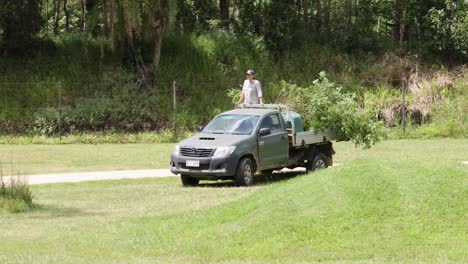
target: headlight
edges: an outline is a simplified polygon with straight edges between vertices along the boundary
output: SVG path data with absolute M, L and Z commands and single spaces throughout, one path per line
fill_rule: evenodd
M 174 148 L 174 152 L 177 153 L 179 153 L 180 149 L 180 146 L 178 145 L 177 144 Z
M 225 156 L 229 155 L 233 153 L 236 147 L 234 146 L 230 146 L 228 147 L 218 147 L 215 152 L 213 156 Z

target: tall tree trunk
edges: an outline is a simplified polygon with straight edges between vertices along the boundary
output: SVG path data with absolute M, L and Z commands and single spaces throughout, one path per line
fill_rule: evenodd
M 316 11 L 315 20 L 316 32 L 319 32 L 319 34 L 322 30 L 322 22 L 323 18 L 321 0 L 315 0 L 316 2 Z
M 399 47 L 402 51 L 404 48 L 404 39 L 406 31 L 406 9 L 403 10 L 402 18 L 400 22 L 400 24 L 399 29 L 400 27 L 399 34 Z
M 154 50 L 153 65 L 154 69 L 158 68 L 160 62 L 162 45 L 163 35 L 167 25 L 168 20 L 169 6 L 169 0 L 160 0 L 153 5 L 149 5 L 150 12 L 149 16 L 151 24 L 154 29 L 155 35 L 155 41 Z
M 109 1 L 103 1 L 102 6 L 102 20 L 103 24 L 102 33 L 103 37 L 106 38 L 108 37 L 109 29 L 109 5 L 110 5 Z
M 85 0 L 86 19 L 85 17 L 86 24 L 85 27 L 88 32 L 95 36 L 99 34 L 99 31 L 97 31 L 97 25 L 96 20 L 92 18 L 95 15 L 98 10 L 97 9 L 97 0 Z
M 377 37 L 380 38 L 381 28 L 381 21 L 382 17 L 380 16 L 378 16 L 377 33 Z
M 109 22 L 110 40 L 110 45 L 111 53 L 114 54 L 115 52 L 115 21 L 116 11 L 115 0 L 110 0 L 109 13 Z
M 239 15 L 239 0 L 233 0 L 233 7 L 231 15 L 231 18 L 237 19 Z
M 80 19 L 79 23 L 80 27 L 80 32 L 84 32 L 85 30 L 85 21 L 86 13 L 85 4 L 85 0 L 80 0 Z
M 304 21 L 306 25 L 308 25 L 310 21 L 309 14 L 309 4 L 310 0 L 304 0 L 303 2 L 302 0 L 303 8 L 302 6 L 303 12 L 303 21 Z
M 402 0 L 394 0 L 394 17 L 393 32 L 394 40 L 399 42 L 400 41 L 401 27 L 402 20 L 403 14 L 402 16 L 403 11 L 402 6 Z
M 69 32 L 70 18 L 69 10 L 68 9 L 67 4 L 68 0 L 64 0 L 63 7 L 64 12 L 65 16 L 65 28 L 66 32 Z
M 132 1 L 130 0 L 123 0 L 122 3 L 123 14 L 125 30 L 126 35 L 129 46 L 133 54 L 135 52 L 134 45 L 133 26 L 131 18 L 129 12 L 129 1 Z
M 333 13 L 331 12 L 336 11 L 336 7 L 334 10 L 333 7 L 333 3 L 331 0 L 327 0 L 327 4 L 325 7 L 324 24 L 325 30 L 329 35 L 332 30 L 332 18 L 335 18 L 336 16 L 336 14 L 334 14 L 335 16 L 332 16 Z
M 326 3 L 324 18 L 324 23 L 325 32 L 330 33 L 331 31 L 331 18 L 332 6 L 331 0 L 327 0 Z
M 352 18 L 353 12 L 352 7 L 353 9 L 352 1 L 354 0 L 345 0 L 345 11 L 347 27 L 350 28 L 352 24 Z
M 59 31 L 60 7 L 60 0 L 55 0 L 54 5 L 54 28 L 53 30 L 55 35 L 58 35 Z
M 223 28 L 227 29 L 228 31 L 229 27 L 229 10 L 230 0 L 219 0 L 220 16 L 222 23 Z
M 109 1 L 103 1 L 102 6 L 102 21 L 103 25 L 102 30 L 102 37 L 103 39 L 107 39 L 109 35 L 109 5 L 110 5 Z M 101 53 L 100 60 L 100 65 L 102 65 L 102 60 L 104 59 L 105 55 L 105 41 L 101 41 L 101 45 L 100 49 Z
M 46 0 L 46 35 L 48 35 L 49 31 L 49 2 L 50 1 Z

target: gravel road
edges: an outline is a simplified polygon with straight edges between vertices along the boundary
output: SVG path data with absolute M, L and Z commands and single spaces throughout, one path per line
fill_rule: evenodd
M 88 172 L 70 173 L 47 174 L 29 175 L 21 176 L 20 178 L 28 182 L 32 185 L 41 184 L 75 182 L 105 180 L 131 179 L 150 178 L 171 177 L 175 176 L 167 169 L 155 169 L 153 170 L 131 170 L 109 171 Z M 7 176 L 2 178 L 7 182 L 11 179 Z
M 83 172 L 71 173 L 43 174 L 20 176 L 20 179 L 26 181 L 32 185 L 44 184 L 59 183 L 67 183 L 89 181 L 114 180 L 125 179 L 157 178 L 166 177 L 176 177 L 170 171 L 169 169 L 154 169 L 152 170 L 130 170 L 108 171 Z M 284 169 L 275 173 L 304 172 L 305 168 L 297 168 L 293 170 Z M 11 178 L 10 176 L 3 176 L 3 182 L 9 182 Z M 334 164 L 333 168 L 340 165 L 341 164 Z

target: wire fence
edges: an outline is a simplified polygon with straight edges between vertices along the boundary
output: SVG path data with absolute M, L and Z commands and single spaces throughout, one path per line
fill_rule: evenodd
M 81 83 L 48 82 L 26 83 L 4 82 L 0 84 L 0 133 L 35 132 L 42 134 L 52 134 L 60 136 L 67 132 L 86 130 L 94 131 L 105 130 L 113 130 L 138 132 L 144 130 L 156 130 L 163 126 L 168 126 L 168 122 L 172 117 L 174 123 L 171 127 L 177 133 L 175 121 L 177 116 L 176 100 L 177 92 L 177 82 L 157 84 L 157 91 L 149 90 L 135 83 L 116 85 L 108 82 L 96 83 L 85 82 Z M 155 118 L 157 113 L 167 115 L 172 109 L 173 113 L 169 116 Z M 155 93 L 159 97 L 170 101 L 161 103 L 161 99 L 157 100 Z M 160 124 L 164 118 L 164 124 Z
M 157 131 L 171 129 L 177 134 L 179 126 L 177 122 L 178 116 L 182 116 L 182 125 L 197 126 L 192 124 L 195 120 L 190 120 L 190 116 L 201 116 L 202 112 L 208 108 L 224 109 L 226 100 L 218 97 L 224 95 L 229 88 L 237 88 L 241 90 L 239 85 L 220 82 L 192 83 L 181 83 L 175 80 L 149 85 L 137 82 L 128 82 L 116 83 L 111 81 L 105 82 L 0 82 L 0 134 L 21 133 L 35 133 L 60 136 L 65 133 L 106 131 L 127 132 Z

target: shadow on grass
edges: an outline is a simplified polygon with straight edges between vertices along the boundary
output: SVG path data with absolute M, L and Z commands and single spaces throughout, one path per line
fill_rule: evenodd
M 23 213 L 30 213 L 30 218 L 44 219 L 53 218 L 62 218 L 60 217 L 66 218 L 70 217 L 93 216 L 97 216 L 104 215 L 104 213 L 99 213 L 83 210 L 78 208 L 57 206 L 55 205 L 50 205 L 34 204 L 33 208 L 29 211 Z
M 306 174 L 303 172 L 282 172 L 280 173 L 263 173 L 255 176 L 254 182 L 254 186 L 259 186 L 271 184 L 277 182 L 288 180 Z M 223 181 L 211 182 L 208 181 L 200 183 L 197 187 L 237 187 L 236 183 L 232 180 Z

